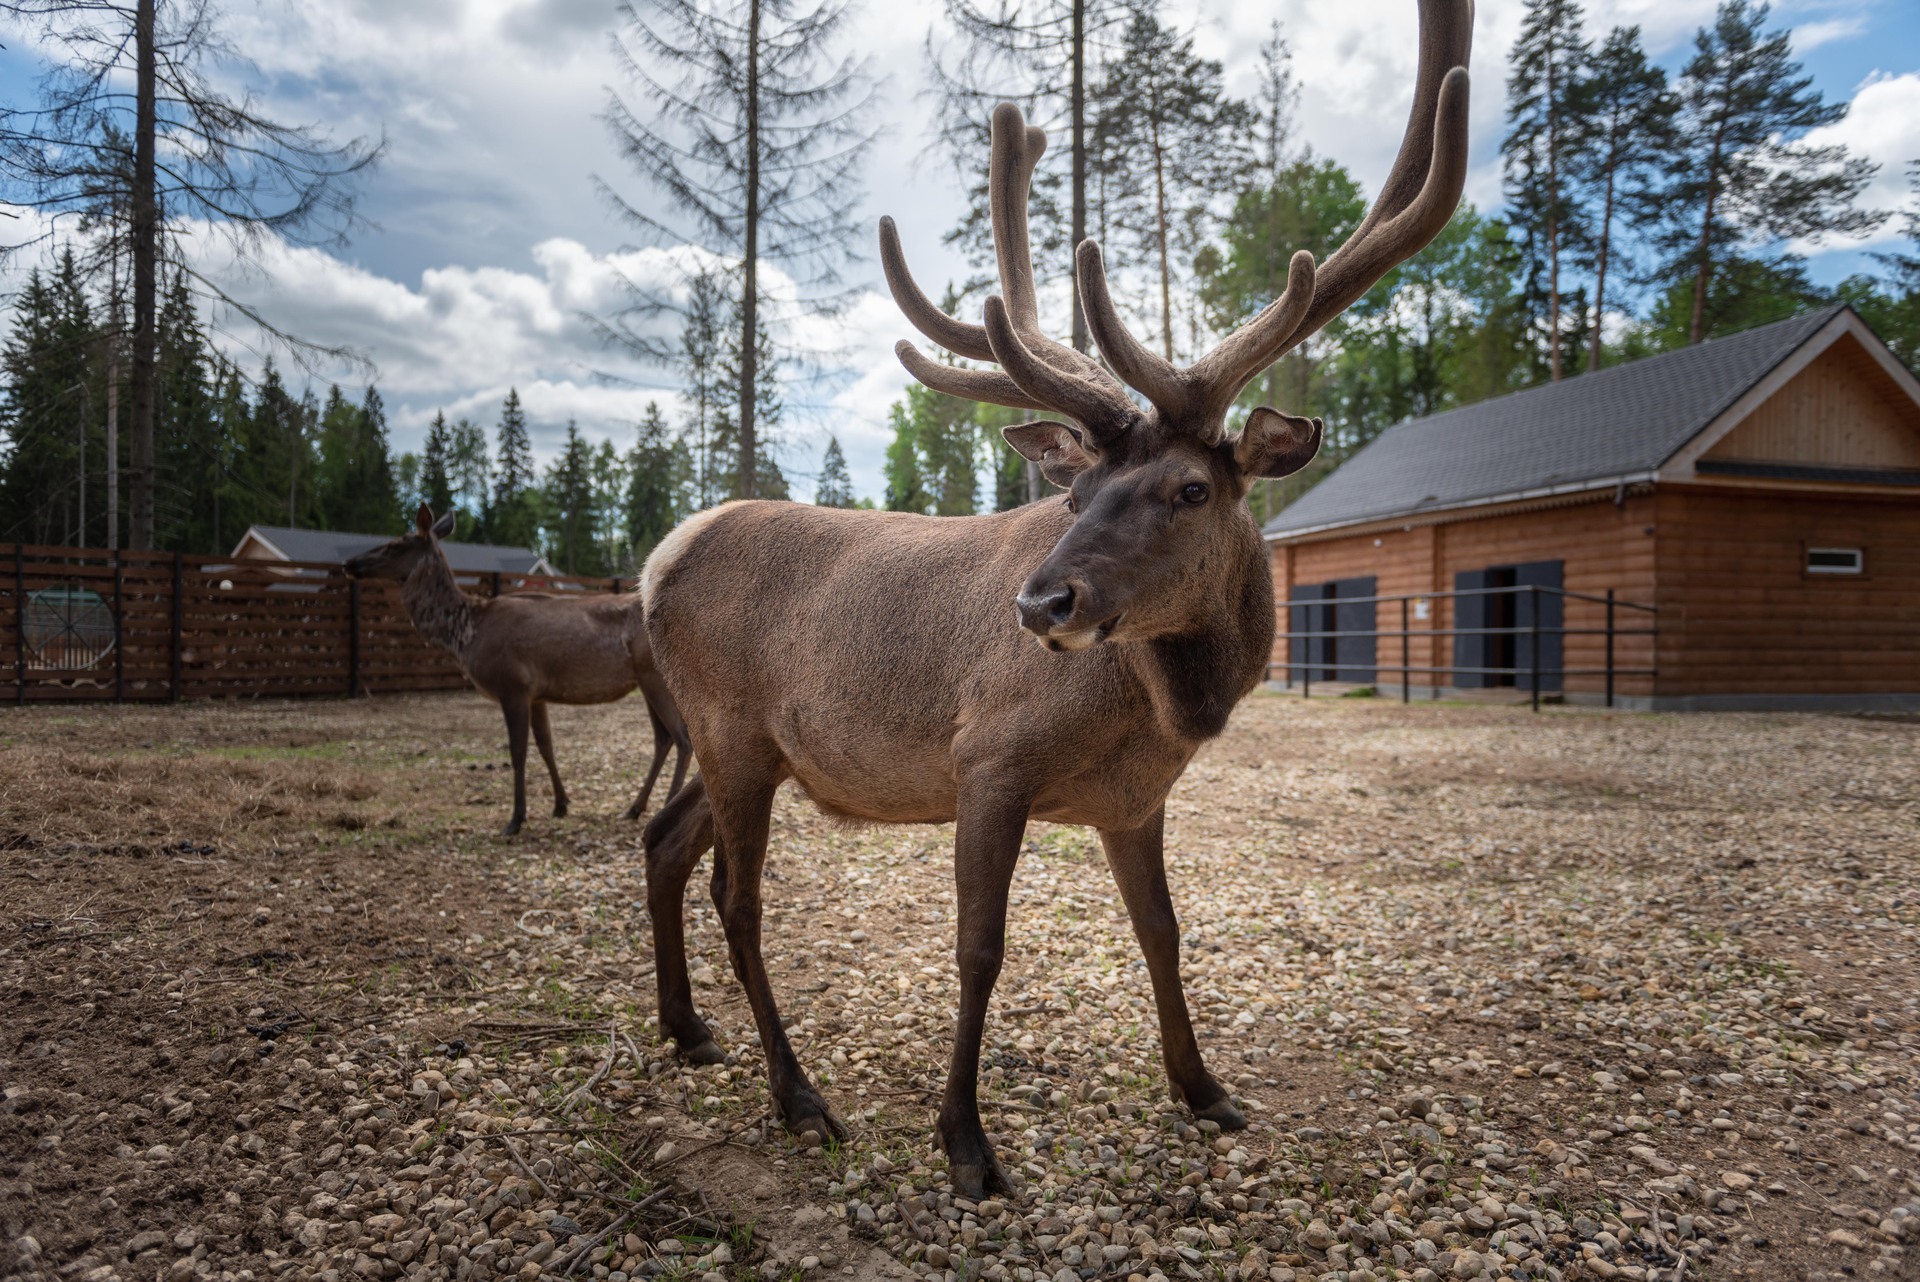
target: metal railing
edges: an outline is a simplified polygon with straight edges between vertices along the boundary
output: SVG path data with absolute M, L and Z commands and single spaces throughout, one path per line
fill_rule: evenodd
M 1617 639 L 1646 637 L 1651 658 L 1657 634 L 1657 607 L 1620 599 L 1612 588 L 1600 596 L 1541 585 L 1514 584 L 1483 588 L 1403 594 L 1344 597 L 1277 602 L 1278 609 L 1288 612 L 1287 661 L 1269 664 L 1269 680 L 1275 671 L 1284 671 L 1289 685 L 1298 670 L 1304 697 L 1310 697 L 1314 673 L 1347 670 L 1374 673 L 1400 673 L 1402 702 L 1411 702 L 1411 676 L 1466 675 L 1512 678 L 1516 687 L 1525 677 L 1533 710 L 1539 711 L 1544 679 L 1556 678 L 1563 691 L 1567 677 L 1603 676 L 1605 705 L 1613 708 L 1618 677 L 1656 677 L 1656 667 L 1622 667 L 1617 664 Z M 1529 662 L 1501 666 L 1411 663 L 1414 641 L 1466 636 L 1525 638 L 1531 640 Z M 1439 627 L 1437 602 L 1496 597 L 1528 600 L 1530 622 L 1509 627 Z M 1376 626 L 1368 629 L 1293 629 L 1292 611 L 1333 610 L 1372 605 Z M 1367 660 L 1343 661 L 1337 652 L 1340 638 L 1400 639 L 1399 664 Z M 1581 636 L 1604 636 L 1604 664 L 1600 667 L 1566 667 L 1566 638 Z M 1567 602 L 1590 603 L 1604 607 L 1603 626 L 1571 627 L 1564 622 Z M 1302 658 L 1301 642 L 1334 641 L 1334 654 L 1330 659 Z M 1543 597 L 1560 601 L 1562 621 L 1548 626 L 1541 623 Z M 1399 630 L 1378 628 L 1380 606 L 1398 605 Z M 1559 638 L 1560 662 L 1543 663 L 1543 639 Z M 1621 627 L 1618 615 L 1623 610 L 1652 621 L 1645 627 Z M 1412 610 L 1421 602 L 1431 603 L 1429 625 L 1416 627 Z M 1441 687 L 1436 680 L 1431 687 L 1436 698 Z

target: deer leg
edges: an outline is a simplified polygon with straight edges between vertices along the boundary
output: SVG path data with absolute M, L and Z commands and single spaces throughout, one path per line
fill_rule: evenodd
M 668 730 L 658 713 L 649 701 L 648 708 L 654 736 L 654 748 L 648 771 L 640 791 L 626 813 L 628 819 L 637 819 L 644 815 L 653 789 L 666 761 L 666 755 L 671 742 Z
M 714 809 L 718 837 L 712 893 L 726 930 L 731 966 L 747 993 L 767 1062 L 770 1092 L 784 1127 L 795 1136 L 814 1135 L 821 1141 L 847 1138 L 847 1133 L 800 1065 L 784 1030 L 764 964 L 761 948 L 761 888 L 771 807 L 779 779 L 770 772 L 759 778 L 730 777 Z
M 961 992 L 952 1057 L 938 1121 L 938 1135 L 948 1158 L 949 1176 L 955 1195 L 976 1200 L 991 1192 L 1010 1192 L 1011 1186 L 980 1121 L 977 1098 L 978 1067 L 988 1004 L 1003 961 L 1008 893 L 1030 805 L 1026 798 L 969 799 L 963 795 L 959 809 L 955 847 L 958 912 L 957 955 Z
M 502 698 L 501 705 L 506 721 L 513 774 L 514 796 L 512 814 L 504 830 L 504 835 L 515 835 L 522 829 L 526 815 L 526 793 L 525 772 L 530 714 L 529 701 L 523 693 Z
M 701 855 L 715 844 L 712 812 L 701 780 L 679 793 L 646 827 L 643 837 L 646 855 L 648 905 L 654 943 L 659 1018 L 662 1032 L 675 1040 L 681 1059 L 694 1064 L 717 1064 L 725 1058 L 706 1023 L 697 1014 L 692 1000 L 687 966 L 683 912 L 685 887 Z
M 565 817 L 568 811 L 568 798 L 558 770 L 553 748 L 547 705 L 543 702 L 534 702 L 531 707 L 531 724 L 534 740 L 549 773 L 554 797 L 553 814 L 556 818 Z
M 1129 831 L 1100 830 L 1104 849 L 1146 961 L 1155 996 L 1164 1061 L 1173 1093 L 1187 1104 L 1197 1117 L 1218 1123 L 1224 1131 L 1244 1129 L 1246 1121 L 1224 1089 L 1206 1070 L 1197 1044 L 1180 977 L 1178 926 L 1164 870 L 1164 807 L 1147 824 Z

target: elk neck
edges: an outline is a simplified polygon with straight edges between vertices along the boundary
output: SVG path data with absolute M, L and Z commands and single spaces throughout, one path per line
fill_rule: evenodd
M 430 640 L 448 649 L 464 663 L 476 633 L 477 618 L 474 604 L 460 588 L 442 550 L 436 545 L 418 563 L 403 583 L 402 598 L 417 629 Z
M 1275 631 L 1275 605 L 1270 563 L 1257 533 L 1249 529 L 1248 547 L 1236 547 L 1228 565 L 1207 577 L 1217 588 L 1206 597 L 1206 607 L 1187 630 L 1124 646 L 1137 677 L 1146 690 L 1160 724 L 1179 738 L 1195 743 L 1219 736 L 1235 706 L 1258 685 L 1270 661 Z

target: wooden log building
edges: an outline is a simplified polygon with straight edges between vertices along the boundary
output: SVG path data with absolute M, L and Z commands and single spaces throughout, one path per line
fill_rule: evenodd
M 1637 709 L 1920 710 L 1920 382 L 1845 305 L 1392 427 L 1267 525 L 1282 616 L 1272 676 L 1291 687 L 1317 680 L 1427 698 L 1540 682 L 1547 696 L 1598 703 L 1611 687 L 1616 704 Z

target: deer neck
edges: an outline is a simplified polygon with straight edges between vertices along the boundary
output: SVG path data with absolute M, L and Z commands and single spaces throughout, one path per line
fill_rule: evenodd
M 1219 736 L 1236 704 L 1257 686 L 1270 661 L 1275 628 L 1275 607 L 1270 564 L 1256 533 L 1252 546 L 1235 559 L 1234 571 L 1220 579 L 1207 611 L 1188 631 L 1154 638 L 1130 647 L 1135 672 L 1151 699 L 1158 721 L 1177 737 L 1195 743 Z
M 416 629 L 430 640 L 446 648 L 464 662 L 476 632 L 476 616 L 473 604 L 460 588 L 442 551 L 436 546 L 428 556 L 424 557 L 404 581 L 402 595 Z

